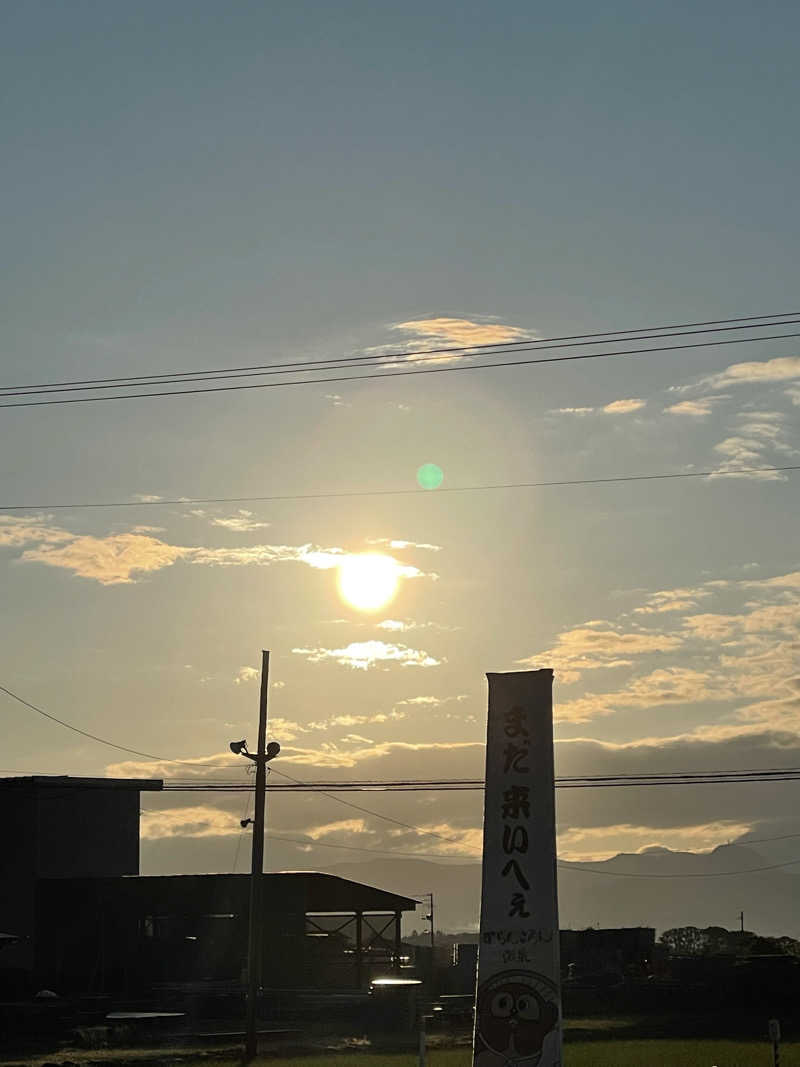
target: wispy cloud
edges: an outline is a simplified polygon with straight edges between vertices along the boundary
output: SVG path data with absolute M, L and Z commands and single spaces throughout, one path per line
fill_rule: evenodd
M 268 527 L 270 523 L 253 519 L 253 512 L 243 509 L 239 509 L 236 515 L 225 517 L 214 517 L 210 519 L 211 525 L 242 533 L 264 528 Z
M 23 563 L 35 562 L 68 570 L 81 577 L 94 580 L 104 585 L 125 584 L 133 582 L 137 576 L 161 570 L 187 554 L 187 550 L 179 546 L 170 545 L 152 536 L 130 533 L 122 533 L 99 538 L 91 535 L 74 536 L 60 545 L 46 542 L 25 550 L 20 558 Z
M 427 550 L 437 552 L 442 550 L 442 546 L 429 543 L 398 539 L 382 538 L 367 538 L 366 543 L 370 545 L 381 545 L 396 550 L 412 549 Z
M 141 835 L 144 840 L 154 840 L 179 837 L 184 838 L 228 837 L 238 835 L 241 830 L 237 817 L 219 808 L 209 805 L 195 805 L 197 806 L 169 808 L 157 810 L 144 810 L 141 814 Z
M 668 414 L 698 418 L 702 418 L 711 414 L 715 404 L 727 398 L 727 396 L 709 396 L 700 398 L 681 401 L 664 408 L 664 412 Z
M 558 635 L 557 644 L 549 650 L 518 660 L 519 664 L 534 668 L 552 666 L 560 680 L 565 683 L 577 681 L 583 671 L 603 668 L 608 669 L 632 665 L 632 657 L 671 651 L 680 646 L 683 640 L 682 635 L 652 631 L 624 631 L 608 628 L 595 628 L 586 625 L 565 631 Z
M 555 717 L 558 721 L 587 722 L 600 716 L 610 715 L 621 709 L 642 709 L 672 704 L 685 704 L 729 700 L 734 691 L 717 675 L 685 668 L 667 668 L 653 671 L 646 675 L 635 679 L 624 688 L 614 692 L 600 693 L 588 693 L 584 697 L 560 703 L 556 706 Z
M 705 381 L 721 387 L 743 384 L 771 384 L 800 379 L 800 356 L 784 356 L 762 361 L 749 361 L 731 365 L 719 374 Z
M 607 404 L 602 408 L 603 412 L 607 414 L 628 414 L 640 410 L 646 406 L 647 401 L 640 398 L 628 398 L 614 401 Z
M 450 626 L 430 621 L 401 620 L 393 619 L 385 619 L 377 624 L 377 628 L 389 632 L 408 632 L 418 630 L 435 630 L 449 632 L 455 632 L 462 627 Z
M 780 465 L 780 457 L 800 455 L 792 445 L 784 424 L 784 416 L 779 412 L 745 412 L 738 413 L 739 424 L 734 433 L 714 445 L 714 451 L 724 458 L 714 473 L 754 480 L 785 480 L 786 475 L 776 471 L 753 471 L 746 473 L 736 473 L 742 468 L 754 468 Z
M 130 584 L 143 575 L 161 570 L 181 560 L 194 565 L 217 566 L 266 566 L 293 561 L 322 571 L 338 567 L 349 555 L 345 548 L 324 548 L 308 543 L 300 546 L 260 544 L 235 548 L 219 547 L 191 547 L 173 544 L 149 534 L 132 531 L 101 536 L 75 534 L 68 530 L 50 525 L 45 521 L 0 514 L 0 548 L 24 548 L 18 560 L 25 563 L 35 562 L 67 570 L 80 577 L 97 581 L 103 585 Z M 399 578 L 408 579 L 437 576 L 391 557 Z
M 645 407 L 648 401 L 640 398 L 625 398 L 612 401 L 602 406 L 578 406 L 562 407 L 548 410 L 547 415 L 563 415 L 579 417 L 585 417 L 593 414 L 598 415 L 606 414 L 612 415 L 633 413 Z
M 479 322 L 463 318 L 433 317 L 425 319 L 411 320 L 393 324 L 391 329 L 414 335 L 417 339 L 433 343 L 450 343 L 462 346 L 497 344 L 524 340 L 536 337 L 533 332 L 525 328 L 493 322 Z
M 239 670 L 234 679 L 234 684 L 239 685 L 246 684 L 257 681 L 260 677 L 260 671 L 256 668 L 249 666 L 242 666 Z
M 700 586 L 691 588 L 680 588 L 658 591 L 649 595 L 645 604 L 634 609 L 634 614 L 657 614 L 676 611 L 685 611 L 697 606 L 698 600 L 707 598 L 713 595 L 713 590 L 707 587 Z
M 382 641 L 373 640 L 362 642 L 353 642 L 345 647 L 336 649 L 320 648 L 292 648 L 294 654 L 302 655 L 310 662 L 316 663 L 330 661 L 356 669 L 366 670 L 386 663 L 397 663 L 404 667 L 437 667 L 444 661 L 439 660 L 422 650 L 410 648 L 404 645 L 390 644 Z

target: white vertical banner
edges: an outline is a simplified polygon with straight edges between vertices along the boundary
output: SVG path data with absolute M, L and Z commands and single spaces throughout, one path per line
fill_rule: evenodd
M 552 691 L 553 671 L 549 670 L 488 674 L 489 692 L 487 732 L 481 908 L 473 1062 L 474 1067 L 560 1067 L 562 1062 L 559 941 L 556 872 Z

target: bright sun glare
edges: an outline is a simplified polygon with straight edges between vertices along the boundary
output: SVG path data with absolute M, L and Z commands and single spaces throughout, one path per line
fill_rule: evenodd
M 338 571 L 338 584 L 339 592 L 344 601 L 356 609 L 366 612 L 378 611 L 386 605 L 395 597 L 398 587 L 400 574 L 397 562 L 390 557 L 377 553 L 364 553 L 347 556 L 340 565 Z

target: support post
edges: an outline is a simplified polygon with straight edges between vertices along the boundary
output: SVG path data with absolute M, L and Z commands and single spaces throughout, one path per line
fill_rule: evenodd
M 394 968 L 395 972 L 399 972 L 401 968 L 401 954 L 402 950 L 401 929 L 401 912 L 395 912 L 394 929 Z
M 363 914 L 360 910 L 356 912 L 356 985 L 360 990 L 363 986 Z
M 269 668 L 269 651 L 262 651 L 262 662 L 256 771 L 249 914 L 248 957 L 248 982 L 246 1011 L 245 1062 L 251 1061 L 257 1054 L 257 1005 L 261 984 L 261 952 L 263 937 L 263 925 L 261 919 L 261 905 L 265 826 L 267 704 Z

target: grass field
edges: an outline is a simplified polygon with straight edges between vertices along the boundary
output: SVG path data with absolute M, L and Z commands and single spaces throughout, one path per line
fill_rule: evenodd
M 564 1053 L 564 1067 L 762 1067 L 771 1067 L 773 1061 L 771 1047 L 765 1042 L 732 1042 L 721 1040 L 618 1041 L 574 1043 L 567 1046 Z M 287 1059 L 263 1058 L 256 1062 L 264 1067 L 417 1067 L 417 1057 L 409 1055 L 379 1055 L 354 1053 L 346 1055 L 303 1057 Z M 471 1067 L 471 1056 L 468 1050 L 430 1051 L 427 1057 L 428 1067 Z M 800 1067 L 800 1044 L 781 1045 L 781 1067 Z M 235 1067 L 233 1061 L 204 1062 L 204 1067 Z

